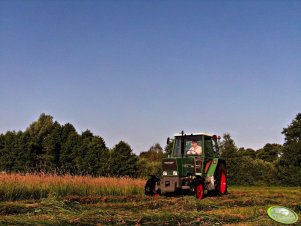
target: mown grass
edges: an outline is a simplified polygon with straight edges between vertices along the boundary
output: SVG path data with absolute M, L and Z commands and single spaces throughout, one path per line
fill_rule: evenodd
M 124 179 L 122 184 L 114 184 L 115 179 L 111 178 L 111 183 L 102 184 L 102 186 L 107 186 L 107 190 L 83 192 L 69 192 L 57 194 L 48 191 L 46 184 L 47 197 L 43 197 L 39 199 L 10 199 L 0 202 L 0 225 L 279 225 L 268 217 L 266 211 L 271 205 L 280 205 L 292 208 L 301 218 L 301 188 L 274 187 L 229 187 L 229 194 L 221 197 L 211 197 L 207 196 L 202 200 L 196 200 L 193 196 L 159 197 L 147 197 L 142 194 L 144 182 L 143 180 L 132 180 Z M 86 182 L 84 178 L 80 178 L 87 184 L 98 187 L 98 183 L 92 182 L 93 178 L 88 178 Z M 114 189 L 120 189 L 119 193 L 112 192 L 108 189 L 113 186 L 120 186 Z M 132 183 L 137 183 L 136 185 L 140 190 L 131 189 Z M 77 181 L 74 186 L 83 186 Z M 129 182 L 131 186 L 127 187 Z M 43 183 L 41 180 L 38 184 Z M 301 224 L 300 219 L 298 224 Z

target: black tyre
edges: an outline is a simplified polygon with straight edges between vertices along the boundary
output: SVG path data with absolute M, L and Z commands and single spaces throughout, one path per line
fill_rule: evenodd
M 151 177 L 151 178 L 147 180 L 145 187 L 145 195 L 152 196 L 156 195 L 157 193 L 156 188 L 156 184 L 158 181 L 158 179 L 154 177 Z
M 196 198 L 201 200 L 202 199 L 204 198 L 205 194 L 205 182 L 204 178 L 198 177 L 197 178 L 196 177 L 192 183 L 193 188 L 192 190 Z
M 222 162 L 220 163 L 219 163 L 215 172 L 214 177 L 216 182 L 215 189 L 214 193 L 217 195 L 223 195 L 227 194 L 227 172 L 225 164 Z
M 201 182 L 199 183 L 195 186 L 195 194 L 196 198 L 200 200 L 204 198 L 204 192 L 205 188 L 204 187 L 204 183 Z

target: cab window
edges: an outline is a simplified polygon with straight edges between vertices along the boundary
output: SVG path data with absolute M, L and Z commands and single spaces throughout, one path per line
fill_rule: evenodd
M 204 145 L 205 153 L 206 157 L 212 157 L 214 154 L 213 145 L 211 137 L 205 137 L 204 141 Z

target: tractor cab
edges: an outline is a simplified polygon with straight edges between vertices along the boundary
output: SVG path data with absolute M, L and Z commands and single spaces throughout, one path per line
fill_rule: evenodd
M 173 157 L 177 157 L 200 156 L 204 158 L 205 157 L 217 157 L 219 156 L 218 149 L 218 143 L 217 145 L 218 136 L 205 133 L 195 133 L 193 134 L 187 135 L 185 133 L 182 137 L 182 134 L 177 134 L 175 135 L 174 144 L 171 156 Z
M 211 191 L 220 194 L 225 194 L 227 189 L 226 176 L 226 165 L 224 160 L 219 159 L 218 142 L 219 138 L 218 136 L 205 133 L 192 133 L 186 134 L 183 132 L 175 135 L 173 141 L 173 148 L 170 155 L 162 160 L 162 167 L 163 171 L 161 179 L 153 175 L 147 182 L 145 189 L 145 194 L 156 194 L 188 191 L 195 194 L 198 198 L 203 197 L 204 190 Z M 169 144 L 170 140 L 168 137 L 167 141 Z
M 170 161 L 168 160 L 175 159 L 178 165 L 177 169 L 178 175 L 183 177 L 191 175 L 196 175 L 200 176 L 204 175 L 208 172 L 210 165 L 212 165 L 213 160 L 219 158 L 218 146 L 217 142 L 218 140 L 218 136 L 205 133 L 200 133 L 186 134 L 176 134 L 174 138 L 174 143 L 172 152 L 170 157 L 163 160 L 163 176 L 168 174 L 168 168 L 165 163 Z

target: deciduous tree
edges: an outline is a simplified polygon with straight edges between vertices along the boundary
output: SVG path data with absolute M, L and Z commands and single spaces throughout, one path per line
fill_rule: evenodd
M 123 141 L 120 141 L 110 152 L 109 171 L 111 175 L 118 176 L 127 176 L 136 177 L 137 175 L 137 163 L 138 159 L 136 155 L 133 152 L 130 146 L 130 145 Z

